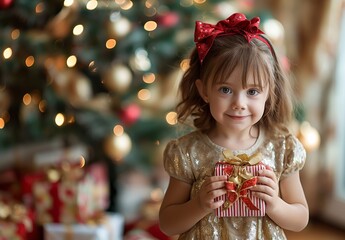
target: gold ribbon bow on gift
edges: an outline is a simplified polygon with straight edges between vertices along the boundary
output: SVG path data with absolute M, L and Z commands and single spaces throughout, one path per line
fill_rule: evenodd
M 244 154 L 234 155 L 231 150 L 227 150 L 223 151 L 224 162 L 230 164 L 223 167 L 223 172 L 228 176 L 228 180 L 224 183 L 227 190 L 227 195 L 226 200 L 223 206 L 226 209 L 232 205 L 237 199 L 241 198 L 248 208 L 252 210 L 259 210 L 252 202 L 248 195 L 248 190 L 256 185 L 257 181 L 257 176 L 255 176 L 246 170 L 245 166 L 252 166 L 257 164 L 261 162 L 262 158 L 262 153 L 258 152 L 250 156 Z

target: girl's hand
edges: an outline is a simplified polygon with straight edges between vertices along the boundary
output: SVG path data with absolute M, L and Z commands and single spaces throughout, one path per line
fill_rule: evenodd
M 259 198 L 264 200 L 266 204 L 266 210 L 267 212 L 271 211 L 269 210 L 274 208 L 275 204 L 280 197 L 279 196 L 279 184 L 275 174 L 272 169 L 264 169 L 260 171 L 260 175 L 258 177 L 257 185 L 252 188 L 253 194 Z
M 207 177 L 203 183 L 198 193 L 197 198 L 199 206 L 202 210 L 208 213 L 217 208 L 221 206 L 224 202 L 225 201 L 215 201 L 215 197 L 220 197 L 221 195 L 226 194 L 225 186 L 225 182 L 228 178 L 225 176 L 213 176 L 211 177 Z

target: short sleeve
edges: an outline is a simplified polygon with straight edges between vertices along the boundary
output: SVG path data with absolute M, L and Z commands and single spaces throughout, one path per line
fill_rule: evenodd
M 286 152 L 284 162 L 284 169 L 282 173 L 282 177 L 285 177 L 297 171 L 300 171 L 303 167 L 305 163 L 306 159 L 306 152 L 302 144 L 295 136 L 291 135 L 289 135 L 286 139 Z
M 167 172 L 170 176 L 182 181 L 189 183 L 191 183 L 195 180 L 192 173 L 192 169 L 191 162 L 189 154 L 188 154 L 182 150 L 178 143 L 178 140 L 171 140 L 167 145 L 164 151 L 163 158 L 164 163 L 164 167 Z

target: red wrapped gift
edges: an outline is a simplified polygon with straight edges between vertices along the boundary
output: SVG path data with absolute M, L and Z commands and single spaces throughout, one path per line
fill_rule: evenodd
M 21 198 L 20 184 L 19 183 L 17 180 L 19 176 L 19 173 L 14 169 L 8 169 L 6 170 L 0 171 L 0 191 L 9 193 L 14 198 L 19 201 Z
M 104 211 L 106 198 L 109 197 L 106 190 L 109 188 L 103 187 L 103 191 L 99 191 L 100 185 L 100 169 L 96 170 L 92 170 L 92 164 L 88 170 L 83 168 L 79 165 L 72 165 L 64 162 L 60 167 L 50 169 L 46 171 L 46 177 L 43 179 L 39 179 L 33 183 L 33 193 L 36 213 L 39 224 L 52 223 L 63 223 L 67 224 L 80 223 L 85 223 L 100 211 Z M 99 172 L 97 176 L 95 176 L 95 172 Z
M 235 155 L 230 151 L 227 150 L 223 152 L 225 160 L 217 163 L 215 167 L 215 176 L 227 175 L 228 179 L 224 184 L 228 192 L 215 200 L 217 201 L 224 200 L 224 204 L 222 206 L 215 210 L 215 214 L 219 217 L 232 217 L 255 216 L 265 216 L 265 204 L 263 200 L 253 196 L 250 189 L 256 185 L 260 169 L 265 169 L 265 165 L 260 162 L 262 158 L 261 153 L 257 153 L 251 156 L 247 156 L 246 154 Z
M 33 214 L 23 205 L 17 202 L 12 198 L 4 193 L 0 193 L 0 240 L 24 240 L 28 239 L 29 235 L 33 230 Z

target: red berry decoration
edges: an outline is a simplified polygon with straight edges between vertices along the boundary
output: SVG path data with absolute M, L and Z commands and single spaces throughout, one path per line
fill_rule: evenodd
M 0 9 L 7 9 L 8 8 L 13 4 L 13 0 L 0 0 Z
M 126 125 L 130 125 L 134 123 L 139 119 L 141 114 L 141 110 L 139 106 L 135 104 L 131 104 L 122 109 L 120 118 Z

